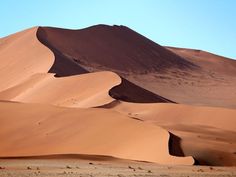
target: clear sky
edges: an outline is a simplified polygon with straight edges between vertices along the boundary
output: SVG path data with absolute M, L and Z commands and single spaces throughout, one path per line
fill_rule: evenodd
M 200 49 L 236 59 L 236 0 L 0 0 L 0 37 L 34 26 L 51 26 L 76 29 L 82 28 L 97 24 L 107 24 L 112 25 L 114 24 L 127 26 L 162 45 Z

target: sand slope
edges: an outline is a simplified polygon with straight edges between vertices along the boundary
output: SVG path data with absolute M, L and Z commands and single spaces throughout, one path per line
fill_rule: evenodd
M 0 151 L 0 156 L 29 156 L 36 155 L 59 154 L 94 154 L 107 155 L 121 158 L 154 162 L 164 164 L 193 164 L 193 159 L 190 157 L 174 157 L 169 155 L 168 150 L 168 143 L 169 135 L 167 131 L 157 126 L 128 118 L 112 111 L 101 109 L 84 109 L 60 108 L 46 105 L 28 104 L 0 102 L 0 118 L 1 124 L 0 137 L 5 140 L 1 142 Z
M 74 107 L 94 107 L 99 106 L 110 103 L 115 100 L 107 94 L 111 88 L 121 83 L 120 77 L 114 73 L 110 72 L 99 72 L 95 73 L 92 73 L 75 76 L 59 78 L 55 78 L 53 74 L 47 74 L 49 73 L 41 74 L 36 74 L 32 76 L 27 80 L 16 86 L 6 90 L 0 93 L 0 100 L 6 100 L 30 103 L 46 103 L 55 105 L 59 106 Z
M 236 165 L 236 158 L 235 154 L 236 146 L 236 109 L 230 109 L 207 107 L 201 107 L 184 105 L 163 103 L 153 104 L 139 104 L 123 102 L 118 102 L 120 103 L 105 106 L 130 117 L 150 122 L 163 127 L 175 135 L 176 135 L 181 139 L 173 139 L 173 151 L 176 151 L 175 143 L 179 144 L 180 143 L 182 154 L 188 155 L 191 154 L 200 164 L 215 165 Z
M 169 68 L 190 69 L 195 68 L 194 64 L 188 61 L 163 47 L 155 43 L 125 26 L 120 26 L 97 25 L 79 30 L 73 30 L 48 27 L 40 27 L 37 33 L 37 37 L 43 44 L 47 46 L 55 53 L 63 53 L 64 59 L 71 60 L 90 71 L 103 70 L 111 70 L 120 73 L 127 73 L 132 72 L 145 74 L 146 72 L 163 70 Z M 64 76 L 70 73 L 58 73 L 59 75 Z M 57 68 L 60 66 L 53 65 L 52 69 Z
M 39 42 L 36 36 L 37 27 L 35 27 L 6 37 L 0 39 L 0 73 L 1 77 L 0 78 L 0 91 L 14 86 L 23 81 L 30 76 L 36 73 L 44 73 L 48 71 L 53 64 L 54 60 L 54 56 L 52 52 L 46 47 Z

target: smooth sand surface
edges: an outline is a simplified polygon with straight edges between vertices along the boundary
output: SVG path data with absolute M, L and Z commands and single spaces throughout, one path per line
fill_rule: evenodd
M 84 109 L 62 108 L 45 105 L 2 102 L 0 104 L 0 118 L 1 124 L 0 137 L 5 140 L 1 142 L 0 151 L 0 157 L 23 156 L 59 154 L 92 154 L 107 155 L 127 159 L 154 162 L 164 164 L 183 164 L 190 165 L 194 163 L 193 157 L 176 157 L 169 155 L 168 148 L 169 133 L 165 130 L 155 125 L 134 120 L 113 111 L 102 109 Z
M 53 64 L 54 60 L 54 56 L 52 52 L 46 47 L 39 42 L 36 36 L 37 28 L 35 27 L 0 39 L 0 76 L 1 74 L 0 81 L 0 91 L 7 89 L 20 83 L 26 79 L 30 76 L 37 73 L 46 73 L 50 68 Z
M 0 100 L 6 100 L 29 103 L 46 103 L 55 105 L 59 106 L 74 107 L 95 107 L 110 103 L 115 100 L 107 94 L 111 88 L 121 83 L 121 79 L 117 74 L 110 72 L 98 72 L 96 73 L 92 73 L 60 78 L 55 78 L 53 74 L 46 73 L 42 74 L 36 74 L 31 76 L 27 80 L 16 86 L 8 89 L 0 93 Z

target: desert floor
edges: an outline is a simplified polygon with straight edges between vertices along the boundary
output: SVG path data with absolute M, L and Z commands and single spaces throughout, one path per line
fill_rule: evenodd
M 34 176 L 42 176 L 46 177 L 57 176 L 69 176 L 92 177 L 98 177 L 115 176 L 119 177 L 134 176 L 150 176 L 171 177 L 191 177 L 189 176 L 198 177 L 207 177 L 212 176 L 217 177 L 225 177 L 236 176 L 236 167 L 221 167 L 199 166 L 166 166 L 154 164 L 155 163 L 140 162 L 124 160 L 104 158 L 97 157 L 97 159 L 93 158 L 92 160 L 89 158 L 83 157 L 79 159 L 77 158 L 58 158 L 38 159 L 34 158 L 28 159 L 0 159 L 0 176 L 3 177 L 19 176 L 23 177 Z

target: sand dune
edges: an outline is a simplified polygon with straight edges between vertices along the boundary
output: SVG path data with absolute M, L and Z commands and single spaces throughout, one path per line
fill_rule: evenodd
M 20 83 L 26 79 L 30 76 L 36 73 L 46 73 L 50 68 L 53 65 L 54 59 L 53 53 L 46 47 L 39 42 L 36 36 L 37 27 L 35 27 L 9 36 L 4 38 L 0 38 L 0 76 L 1 74 L 0 81 L 0 91 L 11 87 L 16 85 Z
M 236 109 L 230 109 L 207 107 L 201 107 L 185 105 L 161 103 L 155 104 L 139 104 L 123 102 L 118 102 L 120 103 L 105 106 L 111 108 L 127 116 L 150 122 L 163 127 L 180 138 L 176 143 L 180 143 L 183 154 L 187 155 L 191 154 L 200 164 L 215 165 L 236 165 L 236 158 L 235 154 L 236 144 Z M 175 151 L 176 146 L 173 146 L 173 151 Z
M 46 105 L 28 104 L 0 102 L 0 109 L 1 114 L 0 118 L 1 124 L 0 137 L 5 140 L 1 142 L 0 151 L 0 157 L 45 155 L 52 154 L 94 154 L 107 155 L 127 159 L 154 162 L 164 164 L 193 164 L 194 160 L 190 157 L 174 157 L 169 155 L 168 148 L 168 143 L 169 135 L 167 131 L 157 126 L 128 118 L 112 111 L 101 109 L 84 109 L 60 108 Z
M 35 38 L 37 28 L 33 28 L 25 32 L 19 33 L 15 40 L 12 36 L 6 37 L 12 39 L 9 49 L 6 44 L 2 45 L 7 58 L 12 58 L 12 61 L 2 62 L 6 70 L 13 70 L 16 72 L 8 74 L 5 70 L 5 81 L 12 77 L 12 83 L 6 87 L 4 81 L 2 84 L 1 100 L 6 100 L 0 105 L 2 128 L 0 134 L 3 137 L 8 137 L 1 145 L 1 156 L 9 157 L 12 156 L 26 156 L 56 154 L 91 154 L 108 155 L 137 160 L 154 162 L 166 164 L 193 164 L 194 160 L 190 157 L 183 158 L 170 156 L 168 152 L 168 145 L 169 135 L 167 131 L 159 127 L 139 122 L 109 111 L 105 110 L 101 113 L 97 110 L 57 108 L 47 105 L 41 105 L 12 103 L 7 101 L 34 103 L 44 103 L 70 107 L 93 107 L 108 104 L 115 100 L 108 95 L 109 90 L 113 87 L 121 83 L 120 77 L 114 73 L 110 72 L 101 72 L 61 78 L 55 78 L 53 74 L 47 74 L 49 68 L 54 60 L 54 57 L 50 51 L 43 47 Z M 130 89 L 134 88 L 138 90 L 136 95 L 145 93 L 143 98 L 147 98 L 145 94 L 151 99 L 162 99 L 149 92 L 145 92 L 140 88 L 134 85 L 130 84 Z M 116 89 L 113 93 L 122 97 L 121 91 Z M 16 56 L 17 53 L 10 53 L 15 50 L 24 51 Z M 76 68 L 79 73 L 85 73 L 88 71 Z M 30 66 L 28 70 L 23 69 L 27 66 Z M 16 47 L 20 45 L 23 49 Z M 33 46 L 35 50 L 30 50 Z M 131 97 L 135 99 L 135 94 Z M 54 136 L 50 136 L 52 131 Z M 6 57 L 2 54 L 1 58 Z M 15 134 L 16 131 L 20 131 L 19 133 Z M 29 46 L 23 44 L 25 43 L 29 44 Z M 34 68 L 35 65 L 39 68 Z M 24 62 L 20 63 L 22 59 Z M 35 43 L 39 46 L 34 45 Z M 37 57 L 31 56 L 36 55 Z M 11 124 L 11 126 L 6 125 Z
M 107 94 L 111 88 L 121 83 L 120 77 L 114 73 L 110 72 L 99 72 L 93 73 L 85 74 L 77 76 L 73 76 L 60 78 L 55 78 L 53 74 L 46 73 L 42 74 L 38 74 L 32 75 L 29 79 L 14 87 L 12 87 L 0 93 L 0 100 L 6 100 L 22 102 L 29 103 L 46 103 L 55 105 L 59 106 L 74 107 L 95 107 L 110 103 L 115 100 Z
M 191 155 L 195 158 L 197 163 L 211 165 L 236 165 L 235 151 L 236 147 L 236 110 L 227 108 L 236 108 L 236 62 L 232 60 L 202 51 L 186 49 L 180 49 L 161 46 L 128 28 L 123 26 L 98 25 L 80 30 L 70 30 L 47 27 L 32 28 L 0 39 L 0 107 L 0 157 L 53 155 L 58 154 L 82 154 L 111 156 L 127 159 L 152 162 L 163 164 L 174 164 L 191 165 L 194 161 Z
M 174 102 L 185 104 L 208 106 L 214 106 L 232 108 L 236 108 L 236 90 L 235 92 L 236 82 L 235 76 L 236 70 L 236 61 L 201 52 L 200 55 L 190 51 L 186 52 L 181 51 L 163 47 L 159 45 L 130 29 L 123 26 L 116 26 L 98 25 L 80 30 L 70 30 L 46 27 L 40 27 L 37 33 L 37 37 L 41 42 L 52 50 L 55 55 L 55 62 L 50 71 L 55 73 L 59 76 L 67 76 L 81 73 L 81 67 L 88 71 L 100 71 L 107 70 L 115 72 L 130 82 L 155 94 L 161 97 Z M 71 62 L 67 65 L 65 70 L 65 65 L 59 64 L 63 62 Z

